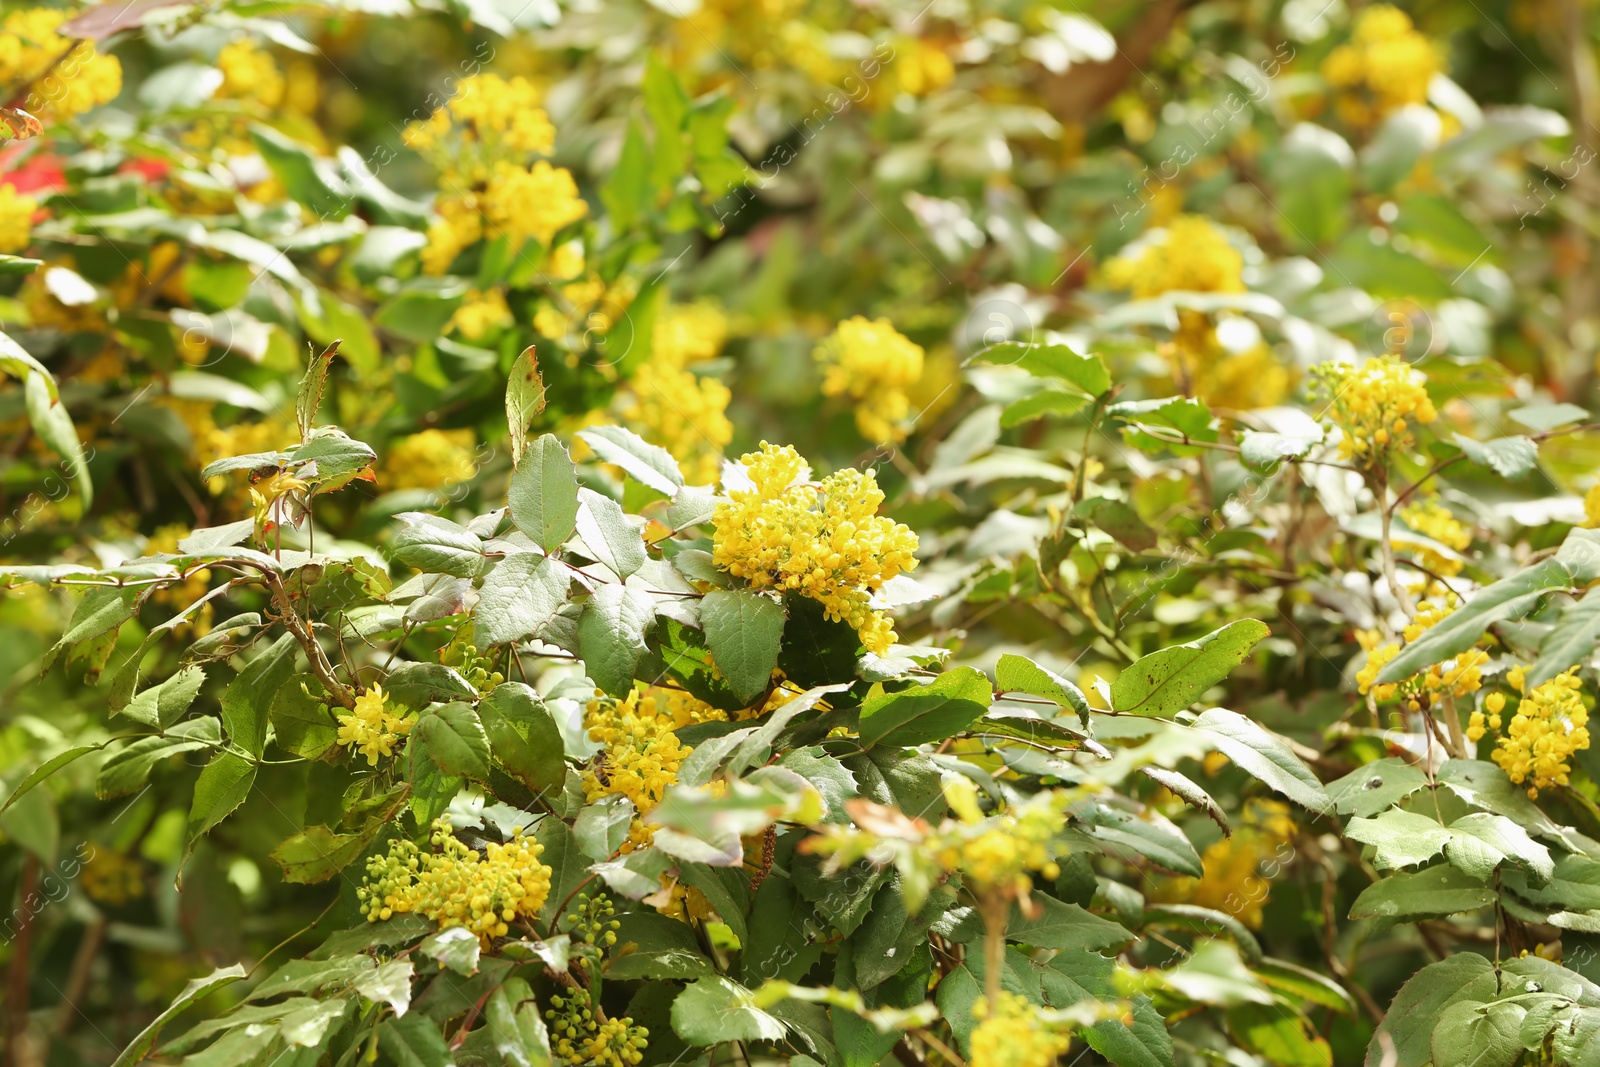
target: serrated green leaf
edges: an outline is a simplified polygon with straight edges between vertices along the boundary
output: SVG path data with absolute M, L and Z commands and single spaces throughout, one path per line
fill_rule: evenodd
M 943 740 L 969 727 L 984 715 L 991 703 L 993 692 L 987 677 L 970 666 L 945 672 L 930 683 L 872 697 L 861 707 L 860 734 L 862 746 L 870 748 L 881 743 L 902 748 Z
M 1111 688 L 1112 707 L 1116 712 L 1169 717 L 1187 707 L 1241 663 L 1252 647 L 1269 634 L 1271 629 L 1257 620 L 1245 619 L 1227 625 L 1193 642 L 1164 649 L 1143 657 L 1119 673 Z
M 772 598 L 751 590 L 712 590 L 702 599 L 699 614 L 707 645 L 718 669 L 731 687 L 736 698 L 747 704 L 753 702 L 770 687 L 772 672 L 776 665 L 786 618 L 783 606 Z
M 520 463 L 513 473 L 507 496 L 510 515 L 517 528 L 549 553 L 557 550 L 575 530 L 579 506 L 579 499 L 575 468 L 565 448 L 554 435 L 544 434 L 529 445 Z

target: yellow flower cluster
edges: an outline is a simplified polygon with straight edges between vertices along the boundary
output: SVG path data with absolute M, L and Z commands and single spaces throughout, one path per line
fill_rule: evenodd
M 715 358 L 721 352 L 728 330 L 727 317 L 713 305 L 701 303 L 665 309 L 654 325 L 650 360 L 639 367 L 630 382 L 630 396 L 622 411 L 623 418 L 638 430 L 645 439 L 666 449 L 678 461 L 685 478 L 693 484 L 710 484 L 717 478 L 723 450 L 733 438 L 733 427 L 726 415 L 732 392 L 718 379 L 698 376 L 687 369 L 690 364 Z
M 500 289 L 492 288 L 486 291 L 470 290 L 447 324 L 446 331 L 456 331 L 469 340 L 482 340 L 513 324 L 514 318 Z
M 1482 684 L 1481 668 L 1488 660 L 1488 653 L 1481 649 L 1473 648 L 1398 683 L 1377 683 L 1377 677 L 1385 666 L 1399 654 L 1402 645 L 1395 642 L 1380 643 L 1380 635 L 1375 631 L 1363 631 L 1357 634 L 1358 641 L 1367 652 L 1367 661 L 1357 674 L 1358 691 L 1364 696 L 1370 694 L 1379 703 L 1402 697 L 1409 711 L 1419 711 L 1431 706 L 1434 701 L 1443 697 L 1462 698 L 1480 689 Z M 1447 594 L 1441 599 L 1424 601 L 1418 606 L 1415 619 L 1403 628 L 1402 635 L 1407 643 L 1415 641 L 1426 631 L 1453 612 L 1460 605 L 1454 594 Z
M 1332 420 L 1341 429 L 1340 455 L 1368 467 L 1384 466 L 1390 449 L 1407 449 L 1412 443 L 1409 420 L 1425 426 L 1435 421 L 1438 414 L 1424 387 L 1425 376 L 1403 361 L 1389 355 L 1370 358 L 1358 366 L 1339 363 L 1324 363 L 1312 371 L 1326 396 Z
M 470 480 L 477 473 L 473 460 L 475 436 L 471 429 L 444 430 L 430 429 L 398 439 L 390 446 L 385 457 L 383 482 L 389 489 L 440 489 Z
M 1137 258 L 1119 257 L 1107 262 L 1103 280 L 1112 288 L 1127 288 L 1136 299 L 1148 299 L 1172 291 L 1215 292 L 1243 292 L 1243 258 L 1221 229 L 1205 216 L 1181 214 L 1170 222 L 1161 241 L 1145 245 Z
M 406 144 L 421 152 L 449 147 L 485 160 L 516 154 L 550 155 L 554 147 L 555 130 L 542 106 L 539 92 L 533 84 L 519 75 L 508 80 L 492 73 L 482 73 L 464 80 L 451 100 L 425 120 L 411 123 L 405 133 Z M 449 146 L 452 131 L 457 135 L 458 145 Z
M 913 37 L 898 37 L 892 43 L 894 58 L 887 64 L 885 91 L 870 98 L 880 107 L 890 107 L 897 92 L 916 97 L 923 97 L 945 87 L 955 78 L 955 66 L 948 53 L 936 43 Z
M 1262 910 L 1269 897 L 1271 885 L 1295 854 L 1291 843 L 1298 829 L 1286 804 L 1273 800 L 1257 798 L 1248 802 L 1241 825 L 1232 834 L 1209 845 L 1202 854 L 1203 872 L 1202 878 L 1174 878 L 1161 885 L 1155 895 L 1159 900 L 1189 903 L 1229 913 L 1252 928 L 1260 928 L 1263 918 Z
M 223 75 L 223 81 L 216 94 L 219 98 L 255 101 L 265 108 L 276 109 L 283 104 L 287 85 L 284 74 L 270 53 L 250 38 L 240 38 L 224 46 L 218 54 L 216 65 Z
M 908 528 L 876 513 L 884 498 L 873 473 L 841 469 L 815 485 L 799 481 L 806 466 L 792 446 L 779 447 L 763 442 L 761 451 L 740 458 L 754 487 L 733 490 L 714 512 L 714 563 L 755 588 L 798 593 L 821 603 L 830 619 L 843 621 L 855 629 L 867 651 L 882 655 L 896 640 L 891 621 L 870 606 L 870 595 L 891 579 L 916 567 L 917 536 Z
M 593 801 L 607 795 L 621 795 L 632 801 L 638 817 L 647 814 L 661 802 L 667 789 L 677 781 L 677 770 L 691 750 L 682 744 L 673 731 L 674 709 L 671 700 L 662 696 L 669 691 L 653 688 L 633 689 L 623 701 L 599 694 L 588 706 L 585 722 L 590 739 L 605 746 L 595 765 L 584 774 L 586 800 Z M 628 841 L 621 847 L 625 853 L 650 842 L 651 830 L 636 816 Z
M 506 936 L 512 921 L 535 918 L 548 897 L 552 869 L 538 861 L 544 846 L 519 835 L 506 844 L 487 843 L 481 855 L 454 838 L 447 818 L 434 822 L 430 842 L 439 852 L 424 852 L 409 840 L 391 841 L 387 855 L 369 858 L 366 882 L 357 892 L 363 914 L 372 922 L 390 919 L 394 914 L 415 913 L 436 921 L 441 929 L 463 927 L 477 934 L 484 949 L 493 938 Z
M 113 907 L 120 906 L 143 895 L 145 887 L 139 862 L 121 853 L 106 849 L 95 849 L 79 874 L 80 884 L 86 894 L 97 903 Z
M 415 715 L 398 705 L 392 709 L 387 706 L 388 698 L 379 685 L 374 685 L 370 690 L 357 697 L 353 711 L 338 715 L 340 727 L 335 741 L 341 746 L 357 748 L 366 757 L 370 766 L 376 766 L 380 755 L 386 757 L 393 755 L 393 746 L 409 733 L 416 720 Z
M 18 194 L 14 186 L 7 184 L 0 187 L 0 253 L 14 253 L 22 251 L 30 243 L 33 217 L 38 208 L 37 201 L 31 197 Z
M 1491 756 L 1516 785 L 1526 782 L 1529 796 L 1536 798 L 1540 789 L 1568 784 L 1572 754 L 1590 747 L 1590 737 L 1587 729 L 1588 709 L 1581 695 L 1582 683 L 1575 667 L 1527 691 L 1525 684 L 1525 668 L 1517 667 L 1508 672 L 1507 681 L 1522 696 Z M 1467 738 L 1475 744 L 1489 730 L 1500 731 L 1506 701 L 1503 694 L 1495 693 L 1486 698 L 1487 725 L 1483 711 L 1476 711 L 1470 716 Z
M 25 107 L 42 121 L 65 121 L 114 99 L 122 89 L 122 70 L 117 58 L 99 54 L 91 41 L 76 41 L 59 33 L 60 26 L 68 19 L 69 11 L 55 8 L 30 8 L 11 11 L 0 25 L 0 81 L 13 96 L 28 91 Z
M 569 1064 L 594 1064 L 600 1067 L 632 1067 L 642 1062 L 644 1049 L 648 1047 L 648 1028 L 633 1025 L 631 1017 L 611 1018 L 598 1017 L 587 990 L 580 988 L 563 995 L 552 996 L 546 1013 L 554 1040 L 552 1050 Z
M 982 998 L 974 1004 L 974 1017 L 980 1020 L 971 1033 L 969 1067 L 1051 1067 L 1067 1052 L 1071 1044 L 1070 1034 L 1051 1027 L 1041 1016 L 1039 1009 L 1017 994 L 1005 991 L 998 995 L 996 1004 L 991 1007 L 987 998 Z
M 848 396 L 855 404 L 855 421 L 862 436 L 875 443 L 899 442 L 906 437 L 906 427 L 902 425 L 911 410 L 907 390 L 921 378 L 924 367 L 924 349 L 899 333 L 887 319 L 870 320 L 857 315 L 841 323 L 816 351 L 816 357 L 824 367 L 823 394 L 830 397 Z
M 529 155 L 548 155 L 554 147 L 554 131 L 531 83 L 519 76 L 508 80 L 492 74 L 480 74 L 463 80 L 451 101 L 427 119 L 408 126 L 405 139 L 411 147 L 430 156 L 440 169 L 443 192 L 436 203 L 437 218 L 428 230 L 429 243 L 421 255 L 426 272 L 445 273 L 458 254 L 482 238 L 505 236 L 516 246 L 530 239 L 548 247 L 556 232 L 586 216 L 588 209 L 570 172 L 541 159 L 528 166 L 526 160 Z
M 1397 515 L 1410 530 L 1459 553 L 1471 546 L 1472 534 L 1451 512 L 1436 500 L 1427 500 L 1414 503 L 1398 511 Z M 1395 530 L 1392 537 L 1394 545 L 1411 547 L 1420 558 L 1422 566 L 1434 574 L 1449 578 L 1464 570 L 1465 561 L 1445 556 L 1427 546 L 1407 541 L 1404 531 Z
M 1053 881 L 1059 874 L 1058 856 L 1066 851 L 1059 838 L 1064 828 L 1063 796 L 1049 792 L 1035 794 L 1011 810 L 985 818 L 978 805 L 976 787 L 966 778 L 951 778 L 944 783 L 944 796 L 956 819 L 946 819 L 925 842 L 928 852 L 945 871 L 961 871 L 966 885 L 977 895 L 996 893 L 1003 897 L 1025 897 L 1032 889 L 1031 871 Z
M 1365 126 L 1404 106 L 1425 103 L 1432 78 L 1443 70 L 1443 59 L 1434 44 L 1414 28 L 1409 17 L 1399 9 L 1384 3 L 1365 8 L 1357 18 L 1352 41 L 1331 51 L 1322 64 L 1322 73 L 1330 86 L 1342 91 L 1337 104 L 1341 117 L 1352 126 Z
M 1591 529 L 1600 528 L 1600 482 L 1598 482 L 1587 491 L 1584 500 L 1584 512 L 1585 516 L 1582 526 Z
M 1171 341 L 1161 346 L 1162 354 L 1170 361 L 1179 387 L 1215 407 L 1243 410 L 1272 406 L 1282 401 L 1291 388 L 1291 372 L 1264 343 L 1234 353 L 1220 343 L 1210 314 L 1186 308 L 1178 312 L 1178 327 Z M 1214 222 L 1203 216 L 1179 215 L 1171 220 L 1161 241 L 1147 245 L 1135 256 L 1115 258 L 1106 264 L 1102 280 L 1113 288 L 1126 288 L 1137 299 L 1149 299 L 1167 292 L 1243 292 L 1243 257 Z

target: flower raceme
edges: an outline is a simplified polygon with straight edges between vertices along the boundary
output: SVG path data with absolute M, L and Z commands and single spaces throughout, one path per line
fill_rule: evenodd
M 479 240 L 504 235 L 517 246 L 531 239 L 547 249 L 556 232 L 588 214 L 571 173 L 540 158 L 528 166 L 528 157 L 548 155 L 554 148 L 554 131 L 533 84 L 521 77 L 505 78 L 485 73 L 462 80 L 454 97 L 432 115 L 407 127 L 406 143 L 432 160 L 439 169 L 443 192 L 435 203 L 438 216 L 428 230 L 429 243 L 421 255 L 426 272 L 444 274 L 458 255 Z
M 387 855 L 369 858 L 365 884 L 357 890 L 362 912 L 370 922 L 382 921 L 401 913 L 415 913 L 436 921 L 441 929 L 461 926 L 477 934 L 486 949 L 493 938 L 507 935 L 511 921 L 536 918 L 550 891 L 551 868 L 538 861 L 544 846 L 521 835 L 504 844 L 488 843 L 481 854 L 453 837 L 448 819 L 435 820 L 429 841 L 438 852 L 424 852 L 411 840 L 391 841 Z
M 589 704 L 585 720 L 590 739 L 604 746 L 597 764 L 584 775 L 585 798 L 591 802 L 609 794 L 627 797 L 637 813 L 623 852 L 649 844 L 651 831 L 640 818 L 660 804 L 668 788 L 677 781 L 677 770 L 691 750 L 680 742 L 674 730 L 678 710 L 663 690 L 634 688 L 622 701 L 601 694 Z
M 1409 711 L 1419 711 L 1430 707 L 1435 700 L 1443 697 L 1464 698 L 1482 687 L 1481 669 L 1488 661 L 1488 653 L 1482 649 L 1472 648 L 1399 682 L 1380 683 L 1376 680 L 1383 668 L 1400 653 L 1402 645 L 1398 642 L 1382 642 L 1377 631 L 1363 631 L 1356 636 L 1368 653 L 1366 662 L 1356 675 L 1358 690 L 1362 696 L 1371 695 L 1378 704 L 1401 698 Z M 1452 594 L 1445 594 L 1442 599 L 1425 600 L 1418 607 L 1415 619 L 1403 628 L 1402 635 L 1406 643 L 1417 640 L 1422 634 L 1456 610 L 1460 601 Z
M 1067 801 L 1066 793 L 1042 792 L 1001 813 L 985 818 L 978 804 L 976 787 L 966 778 L 949 778 L 944 785 L 944 796 L 955 818 L 946 820 L 928 837 L 927 848 L 946 872 L 962 871 L 964 883 L 978 896 L 996 894 L 1003 898 L 1026 898 L 1031 890 L 1033 872 L 1053 881 L 1060 873 L 1058 858 L 1065 850 L 1058 839 L 1066 823 L 1062 808 Z
M 1367 125 L 1404 106 L 1425 103 L 1433 77 L 1443 70 L 1443 60 L 1435 44 L 1415 29 L 1408 15 L 1392 5 L 1378 4 L 1365 8 L 1357 18 L 1352 41 L 1331 51 L 1320 68 L 1328 84 L 1341 92 L 1337 105 L 1342 119 L 1356 127 Z
M 29 92 L 24 105 L 44 122 L 69 120 L 115 98 L 122 89 L 122 69 L 117 58 L 99 54 L 92 42 L 75 39 L 59 32 L 70 13 L 57 8 L 39 7 L 11 11 L 0 24 L 0 80 L 12 93 Z
M 1035 1006 L 1023 997 L 1011 992 L 1001 992 L 992 1006 L 986 997 L 974 1003 L 974 1017 L 980 1020 L 971 1035 L 971 1053 L 968 1061 L 971 1067 L 1049 1067 L 1065 1055 L 1071 1044 L 1070 1032 L 1049 1025 Z
M 377 684 L 369 690 L 357 697 L 352 711 L 338 716 L 340 727 L 336 739 L 336 744 L 356 749 L 367 758 L 369 766 L 376 766 L 380 757 L 392 756 L 394 745 L 409 734 L 417 718 L 401 706 L 388 707 L 388 697 Z
M 802 595 L 820 602 L 829 618 L 852 626 L 868 651 L 883 655 L 896 638 L 890 620 L 870 606 L 870 598 L 885 582 L 916 567 L 917 537 L 908 527 L 876 514 L 885 497 L 871 472 L 842 469 L 813 484 L 805 480 L 808 470 L 795 449 L 763 443 L 761 451 L 741 457 L 752 486 L 732 489 L 714 513 L 714 563 L 755 588 Z
M 1506 730 L 1498 739 L 1491 757 L 1517 785 L 1527 784 L 1529 797 L 1536 797 L 1541 789 L 1568 784 L 1572 754 L 1589 748 L 1588 709 L 1581 694 L 1582 683 L 1576 666 L 1528 690 L 1525 682 L 1525 668 L 1516 667 L 1507 674 L 1507 681 L 1521 696 L 1508 722 L 1504 722 L 1505 694 L 1492 692 L 1484 701 L 1484 710 L 1472 713 L 1466 737 L 1476 744 L 1489 731 Z
M 817 350 L 816 357 L 824 367 L 823 394 L 830 397 L 847 396 L 855 403 L 855 421 L 862 436 L 876 443 L 898 442 L 905 438 L 904 422 L 911 409 L 907 390 L 921 378 L 924 366 L 924 350 L 899 333 L 887 319 L 870 320 L 857 315 L 842 322 Z
M 1313 370 L 1329 405 L 1328 415 L 1342 433 L 1339 445 L 1340 455 L 1369 468 L 1385 466 L 1391 450 L 1411 447 L 1410 424 L 1432 424 L 1438 414 L 1424 387 L 1425 379 L 1421 373 L 1393 356 L 1371 357 L 1361 364 L 1324 363 Z

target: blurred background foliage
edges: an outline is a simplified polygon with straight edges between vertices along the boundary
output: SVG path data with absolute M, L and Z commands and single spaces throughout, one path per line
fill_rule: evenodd
M 311 347 L 342 339 L 326 410 L 379 453 L 375 476 L 321 502 L 319 528 L 382 562 L 390 515 L 496 507 L 510 470 L 502 394 L 515 357 L 532 345 L 548 394 L 535 428 L 560 435 L 618 419 L 673 453 L 691 482 L 713 481 L 722 455 L 783 441 L 824 467 L 875 466 L 893 515 L 919 531 L 930 603 L 903 605 L 901 628 L 974 664 L 1023 649 L 1091 688 L 1143 653 L 1250 617 L 1274 631 L 1229 683 L 1224 702 L 1293 739 L 1324 781 L 1426 741 L 1413 722 L 1368 717 L 1355 683 L 1363 632 L 1381 623 L 1372 499 L 1348 469 L 1276 462 L 1319 434 L 1312 367 L 1392 352 L 1424 373 L 1437 415 L 1424 455 L 1397 457 L 1397 482 L 1465 454 L 1404 516 L 1418 567 L 1465 590 L 1508 571 L 1580 524 L 1599 458 L 1592 434 L 1553 435 L 1527 463 L 1470 445 L 1570 428 L 1592 411 L 1600 340 L 1597 11 L 1583 0 L 1425 0 L 1399 9 L 1334 0 L 996 0 L 580 0 L 473 0 L 31 6 L 6 0 L 0 34 L 9 139 L 0 152 L 0 362 L 0 557 L 110 567 L 254 510 L 243 474 L 196 475 L 213 459 L 293 444 L 293 392 Z M 82 887 L 6 923 L 9 1001 L 51 1037 L 36 1063 L 107 1063 L 197 972 L 263 952 L 319 915 L 328 893 L 285 882 L 267 854 L 297 827 L 305 770 L 265 766 L 250 805 L 181 863 L 194 769 L 161 776 L 131 799 L 98 800 L 85 762 L 0 816 L 0 898 L 24 901 L 39 874 Z M 1493 932 L 1346 922 L 1344 911 L 1369 880 L 1358 850 L 1251 789 L 1218 759 L 1198 771 L 1235 816 L 1233 837 L 1160 796 L 1206 859 L 1201 880 L 1110 864 L 1101 876 L 1238 916 L 1278 956 L 1348 979 L 1365 1003 L 1354 1017 L 1309 1012 L 1332 1059 L 1357 1063 L 1379 1009 L 1444 942 Z M 22 585 L 0 598 L 0 764 L 9 785 L 56 752 L 107 738 L 105 665 L 179 604 L 156 597 L 131 625 L 62 670 L 39 672 L 77 597 Z M 1104 359 L 1115 393 L 994 354 L 1003 341 L 1063 342 Z M 1600 836 L 1588 777 L 1555 800 L 1565 819 Z M 1174 1023 L 1200 1048 L 1226 1039 L 1203 1007 Z M 209 607 L 183 624 L 193 642 L 211 637 Z M 1227 1062 L 1301 1062 L 1258 1047 Z M 1280 850 L 1291 859 L 1265 890 L 1260 871 Z M 28 354 L 60 383 L 54 405 Z

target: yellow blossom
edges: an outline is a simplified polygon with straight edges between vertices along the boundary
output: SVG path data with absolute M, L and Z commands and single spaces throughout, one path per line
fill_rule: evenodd
M 1114 260 L 1108 265 L 1108 283 L 1122 283 L 1113 287 L 1127 287 L 1135 299 L 1147 299 L 1172 291 L 1217 292 L 1239 292 L 1244 290 L 1242 278 L 1243 258 L 1221 229 L 1205 216 L 1181 215 L 1173 219 L 1159 239 L 1144 245 L 1137 257 Z
M 677 781 L 677 770 L 691 750 L 680 743 L 673 729 L 673 714 L 660 697 L 662 690 L 634 688 L 622 701 L 599 694 L 589 705 L 585 720 L 590 739 L 605 746 L 594 765 L 584 776 L 585 797 L 591 801 L 606 795 L 620 795 L 629 799 L 640 817 L 659 805 L 669 787 Z M 650 843 L 651 831 L 637 816 L 628 839 L 621 848 L 626 852 Z
M 1581 695 L 1582 683 L 1575 666 L 1530 690 L 1525 685 L 1525 668 L 1516 668 L 1507 673 L 1508 684 L 1522 695 L 1507 724 L 1503 722 L 1505 695 L 1496 692 L 1484 701 L 1489 715 L 1486 724 L 1484 712 L 1473 712 L 1467 731 L 1468 739 L 1476 744 L 1489 730 L 1499 731 L 1503 723 L 1506 731 L 1498 738 L 1491 757 L 1516 785 L 1526 783 L 1529 797 L 1537 797 L 1539 789 L 1568 784 L 1572 755 L 1591 746 L 1587 728 L 1588 708 Z
M 454 313 L 446 328 L 447 332 L 453 329 L 469 340 L 482 340 L 513 324 L 513 316 L 500 289 L 492 288 L 486 291 L 470 290 Z
M 371 857 L 364 885 L 357 891 L 362 911 L 371 922 L 387 920 L 395 914 L 416 913 L 436 921 L 441 929 L 463 927 L 478 935 L 482 947 L 488 948 L 493 938 L 507 936 L 512 921 L 536 919 L 549 894 L 551 868 L 538 861 L 544 846 L 520 835 L 505 844 L 487 843 L 481 855 L 452 836 L 448 819 L 435 821 L 430 841 L 439 852 L 424 852 L 409 840 L 391 841 L 387 855 Z
M 1411 366 L 1392 356 L 1371 357 L 1361 364 L 1324 363 L 1313 370 L 1328 401 L 1328 415 L 1343 433 L 1339 445 L 1341 455 L 1369 467 L 1384 466 L 1391 450 L 1409 448 L 1413 442 L 1410 432 L 1411 422 L 1427 425 L 1437 420 L 1437 412 L 1424 387 L 1425 377 Z
M 14 186 L 7 184 L 0 187 L 0 253 L 17 253 L 26 248 L 30 242 L 33 217 L 38 208 L 37 201 L 31 197 L 18 194 Z
M 391 710 L 387 705 L 388 697 L 377 684 L 356 698 L 355 706 L 350 712 L 337 715 L 340 726 L 336 739 L 338 745 L 357 748 L 365 756 L 370 766 L 376 766 L 380 756 L 387 757 L 393 755 L 393 746 L 409 733 L 416 720 L 414 716 L 398 705 Z
M 829 397 L 848 396 L 854 402 L 856 425 L 866 439 L 879 443 L 903 441 L 907 429 L 901 425 L 911 411 L 907 390 L 921 378 L 924 365 L 924 350 L 896 331 L 887 319 L 870 320 L 857 315 L 841 323 L 817 350 L 816 356 L 824 368 L 823 393 Z
M 384 464 L 383 484 L 389 489 L 440 489 L 470 480 L 477 473 L 473 458 L 475 435 L 471 429 L 444 430 L 430 429 L 398 439 L 388 448 Z
M 144 895 L 145 888 L 140 865 L 137 860 L 109 849 L 95 849 L 79 873 L 80 885 L 90 898 L 100 904 L 114 907 L 119 906 Z
M 1465 526 L 1446 508 L 1435 499 L 1416 502 L 1398 511 L 1397 515 L 1410 531 L 1432 540 L 1458 553 L 1465 551 L 1471 544 L 1472 536 Z M 1465 563 L 1459 559 L 1443 555 L 1436 550 L 1407 540 L 1404 530 L 1395 530 L 1392 539 L 1396 547 L 1408 547 L 1420 557 L 1423 566 L 1432 573 L 1446 577 L 1456 576 L 1464 569 Z
M 1253 928 L 1260 928 L 1273 881 L 1279 876 L 1280 868 L 1295 855 L 1291 843 L 1297 831 L 1288 806 L 1271 799 L 1253 799 L 1247 803 L 1242 824 L 1229 836 L 1213 842 L 1202 853 L 1203 877 L 1170 879 L 1157 888 L 1155 900 L 1183 902 L 1226 912 Z
M 92 41 L 71 39 L 58 31 L 71 14 L 65 9 L 38 7 L 11 11 L 0 24 L 0 82 L 16 94 L 28 89 L 25 108 L 43 121 L 65 121 L 115 99 L 122 89 L 121 63 L 114 57 L 100 54 Z
M 248 38 L 242 38 L 231 42 L 222 48 L 215 63 L 223 75 L 223 83 L 216 93 L 219 98 L 253 101 L 268 109 L 277 109 L 284 101 L 286 83 L 283 73 L 270 53 Z
M 1339 112 L 1354 125 L 1366 125 L 1406 105 L 1426 103 L 1432 78 L 1443 70 L 1443 58 L 1434 43 L 1415 30 L 1409 17 L 1402 11 L 1384 3 L 1365 8 L 1357 18 L 1351 42 L 1333 49 L 1323 62 L 1321 72 L 1329 85 L 1340 91 Z
M 1589 529 L 1600 528 L 1600 482 L 1596 482 L 1587 492 L 1584 499 L 1584 519 L 1582 526 Z
M 974 1004 L 974 1016 L 980 1020 L 971 1035 L 969 1067 L 1050 1067 L 1066 1054 L 1071 1044 L 1070 1033 L 1050 1026 L 1041 1016 L 1040 1010 L 1021 996 L 1010 992 L 1000 992 L 992 1009 L 987 998 L 982 998 Z
M 1005 897 L 1026 896 L 1032 888 L 1032 872 L 1052 881 L 1059 875 L 1058 856 L 1066 850 L 1059 840 L 1065 824 L 1062 794 L 1038 793 L 1007 811 L 985 818 L 978 805 L 976 789 L 967 778 L 951 778 L 944 784 L 944 795 L 955 819 L 947 819 L 929 836 L 925 847 L 944 871 L 962 871 L 964 883 L 977 895 L 996 893 Z
M 623 409 L 623 418 L 647 440 L 665 448 L 677 460 L 686 480 L 693 484 L 710 484 L 716 480 L 724 448 L 732 441 L 733 428 L 725 413 L 731 398 L 731 391 L 717 378 L 700 377 L 688 371 L 653 362 L 642 365 L 631 380 L 631 401 Z
M 714 512 L 714 563 L 756 588 L 797 593 L 820 602 L 830 619 L 842 620 L 856 630 L 867 650 L 882 655 L 895 642 L 890 620 L 870 607 L 870 596 L 887 581 L 916 567 L 917 536 L 908 528 L 876 513 L 884 498 L 873 474 L 846 468 L 814 484 L 800 480 L 805 463 L 791 446 L 778 447 L 763 442 L 761 451 L 741 457 L 753 487 L 732 490 Z

